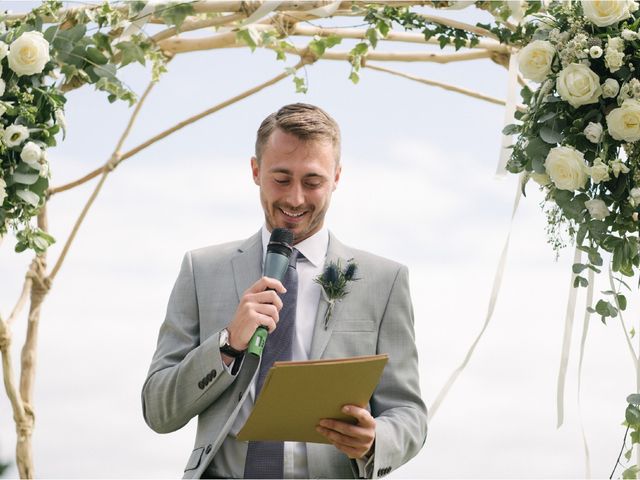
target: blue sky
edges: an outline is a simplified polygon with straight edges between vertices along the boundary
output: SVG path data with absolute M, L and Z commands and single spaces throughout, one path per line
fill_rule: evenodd
M 516 178 L 495 178 L 503 119 L 503 108 L 374 71 L 362 71 L 360 85 L 350 84 L 348 63 L 325 61 L 306 68 L 310 93 L 298 95 L 289 79 L 178 132 L 123 163 L 108 180 L 80 232 L 44 306 L 41 326 L 35 398 L 36 419 L 34 442 L 37 476 L 54 478 L 179 477 L 193 443 L 195 421 L 172 435 L 155 435 L 143 422 L 139 396 L 181 257 L 186 250 L 249 236 L 260 228 L 262 218 L 257 192 L 248 166 L 259 121 L 284 104 L 299 101 L 318 104 L 339 120 L 343 136 L 343 174 L 326 221 L 343 242 L 405 263 L 410 267 L 423 397 L 430 405 L 482 325 L 500 252 L 508 231 Z M 577 314 L 567 388 L 565 426 L 555 429 L 555 389 L 572 255 L 567 249 L 557 263 L 546 241 L 539 194 L 531 185 L 513 224 L 509 257 L 494 319 L 471 362 L 431 424 L 426 446 L 414 460 L 390 475 L 394 478 L 573 478 L 585 475 L 576 397 L 577 342 L 583 316 Z M 125 149 L 189 116 L 282 72 L 272 52 L 232 50 L 184 54 L 176 58 L 150 97 Z M 617 322 L 605 326 L 593 318 L 585 357 L 582 404 L 585 429 L 590 443 L 594 475 L 609 475 L 622 440 L 625 397 L 635 389 L 634 376 Z M 67 139 L 50 152 L 54 186 L 76 178 L 106 162 L 131 112 L 125 104 L 110 105 L 103 94 L 88 87 L 70 94 L 66 112 L 69 128 Z M 506 70 L 486 60 L 455 64 L 388 64 L 391 68 L 466 87 L 501 98 L 506 96 Z M 93 183 L 53 198 L 49 207 L 50 230 L 59 241 L 50 251 L 50 263 L 58 257 L 62 244 L 91 191 Z M 12 237 L 0 246 L 0 311 L 6 316 L 17 298 L 30 256 L 14 254 Z M 15 438 L 9 403 L 0 395 L 0 458 L 11 459 Z M 128 66 L 123 78 L 139 93 L 147 86 L 148 71 Z M 23 316 L 16 325 L 13 358 L 18 359 L 26 321 Z

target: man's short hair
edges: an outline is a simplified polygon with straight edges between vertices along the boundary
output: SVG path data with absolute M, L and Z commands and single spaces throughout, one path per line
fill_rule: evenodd
M 296 103 L 284 106 L 264 119 L 257 132 L 255 147 L 255 155 L 259 163 L 265 146 L 274 131 L 278 129 L 295 136 L 304 141 L 329 141 L 334 149 L 334 156 L 337 167 L 340 160 L 341 139 L 339 126 L 332 117 L 319 107 L 303 103 Z

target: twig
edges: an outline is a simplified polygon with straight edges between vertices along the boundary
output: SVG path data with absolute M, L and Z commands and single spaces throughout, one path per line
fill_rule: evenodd
M 627 426 L 623 439 L 623 443 L 615 464 L 613 469 L 610 475 L 609 479 L 612 479 L 613 475 L 614 475 L 615 471 L 620 463 L 620 459 L 624 450 L 624 448 L 626 444 L 626 438 L 630 427 L 628 426 Z

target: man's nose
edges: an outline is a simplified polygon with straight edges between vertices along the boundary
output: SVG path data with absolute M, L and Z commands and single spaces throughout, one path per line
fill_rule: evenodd
M 292 184 L 287 194 L 287 201 L 291 207 L 296 207 L 301 206 L 304 202 L 304 194 L 302 186 L 298 184 Z

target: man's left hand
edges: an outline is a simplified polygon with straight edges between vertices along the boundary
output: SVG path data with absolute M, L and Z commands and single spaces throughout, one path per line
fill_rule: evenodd
M 355 425 L 332 419 L 322 419 L 319 423 L 317 431 L 326 437 L 333 445 L 352 459 L 358 459 L 362 458 L 369 453 L 373 445 L 375 438 L 375 420 L 371 415 L 368 410 L 354 405 L 347 405 L 342 408 L 343 413 L 352 416 L 359 422 Z

